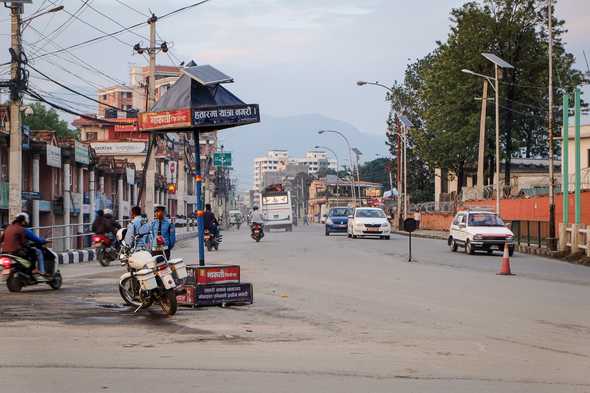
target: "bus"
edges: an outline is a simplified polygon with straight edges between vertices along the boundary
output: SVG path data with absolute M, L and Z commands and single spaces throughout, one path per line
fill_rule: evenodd
M 260 203 L 261 213 L 263 217 L 265 226 L 269 229 L 284 229 L 289 232 L 292 231 L 293 221 L 292 203 L 290 191 L 284 191 L 281 185 L 274 185 L 266 188 L 260 195 Z

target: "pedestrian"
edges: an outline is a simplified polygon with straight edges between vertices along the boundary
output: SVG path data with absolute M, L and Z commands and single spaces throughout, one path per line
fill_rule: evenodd
M 421 214 L 419 210 L 416 210 L 414 213 L 414 219 L 416 222 L 416 228 L 418 229 L 420 228 Z
M 176 234 L 174 225 L 166 215 L 165 208 L 163 205 L 156 205 L 154 209 L 154 219 L 149 223 L 150 241 L 150 246 L 152 255 L 165 255 L 166 259 L 169 260 L 171 255 L 171 251 L 176 242 Z
M 139 206 L 134 206 L 131 210 L 131 220 L 128 225 L 124 239 L 125 243 L 130 247 L 134 246 L 137 248 L 144 248 L 146 244 L 149 233 L 149 228 Z M 135 244 L 135 239 L 136 235 L 140 237 L 137 238 L 137 244 Z

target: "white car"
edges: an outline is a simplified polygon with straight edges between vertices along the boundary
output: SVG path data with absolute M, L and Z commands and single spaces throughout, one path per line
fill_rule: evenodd
M 457 213 L 450 227 L 450 232 L 448 240 L 448 245 L 454 253 L 458 247 L 464 247 L 466 254 L 474 254 L 476 250 L 486 251 L 489 255 L 495 250 L 503 250 L 506 242 L 508 244 L 510 257 L 514 251 L 513 233 L 496 213 L 483 210 L 465 210 Z
M 349 238 L 355 238 L 367 236 L 376 236 L 382 239 L 390 239 L 391 227 L 386 215 L 382 209 L 378 208 L 364 208 L 355 208 L 352 215 L 348 218 L 348 229 L 347 233 Z

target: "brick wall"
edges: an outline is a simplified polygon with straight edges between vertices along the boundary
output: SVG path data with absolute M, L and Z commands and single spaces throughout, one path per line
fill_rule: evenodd
M 448 231 L 454 216 L 453 214 L 441 213 L 422 213 L 420 223 L 420 229 Z

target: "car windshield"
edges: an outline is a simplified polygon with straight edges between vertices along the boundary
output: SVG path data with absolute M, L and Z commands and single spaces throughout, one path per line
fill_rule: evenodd
M 470 213 L 468 222 L 469 226 L 475 226 L 496 227 L 505 226 L 504 222 L 496 214 L 488 213 Z
M 386 217 L 383 211 L 378 209 L 358 209 L 356 213 L 356 217 L 369 218 L 384 218 Z
M 352 215 L 352 209 L 350 208 L 332 208 L 329 213 L 329 217 L 346 217 L 350 215 Z

